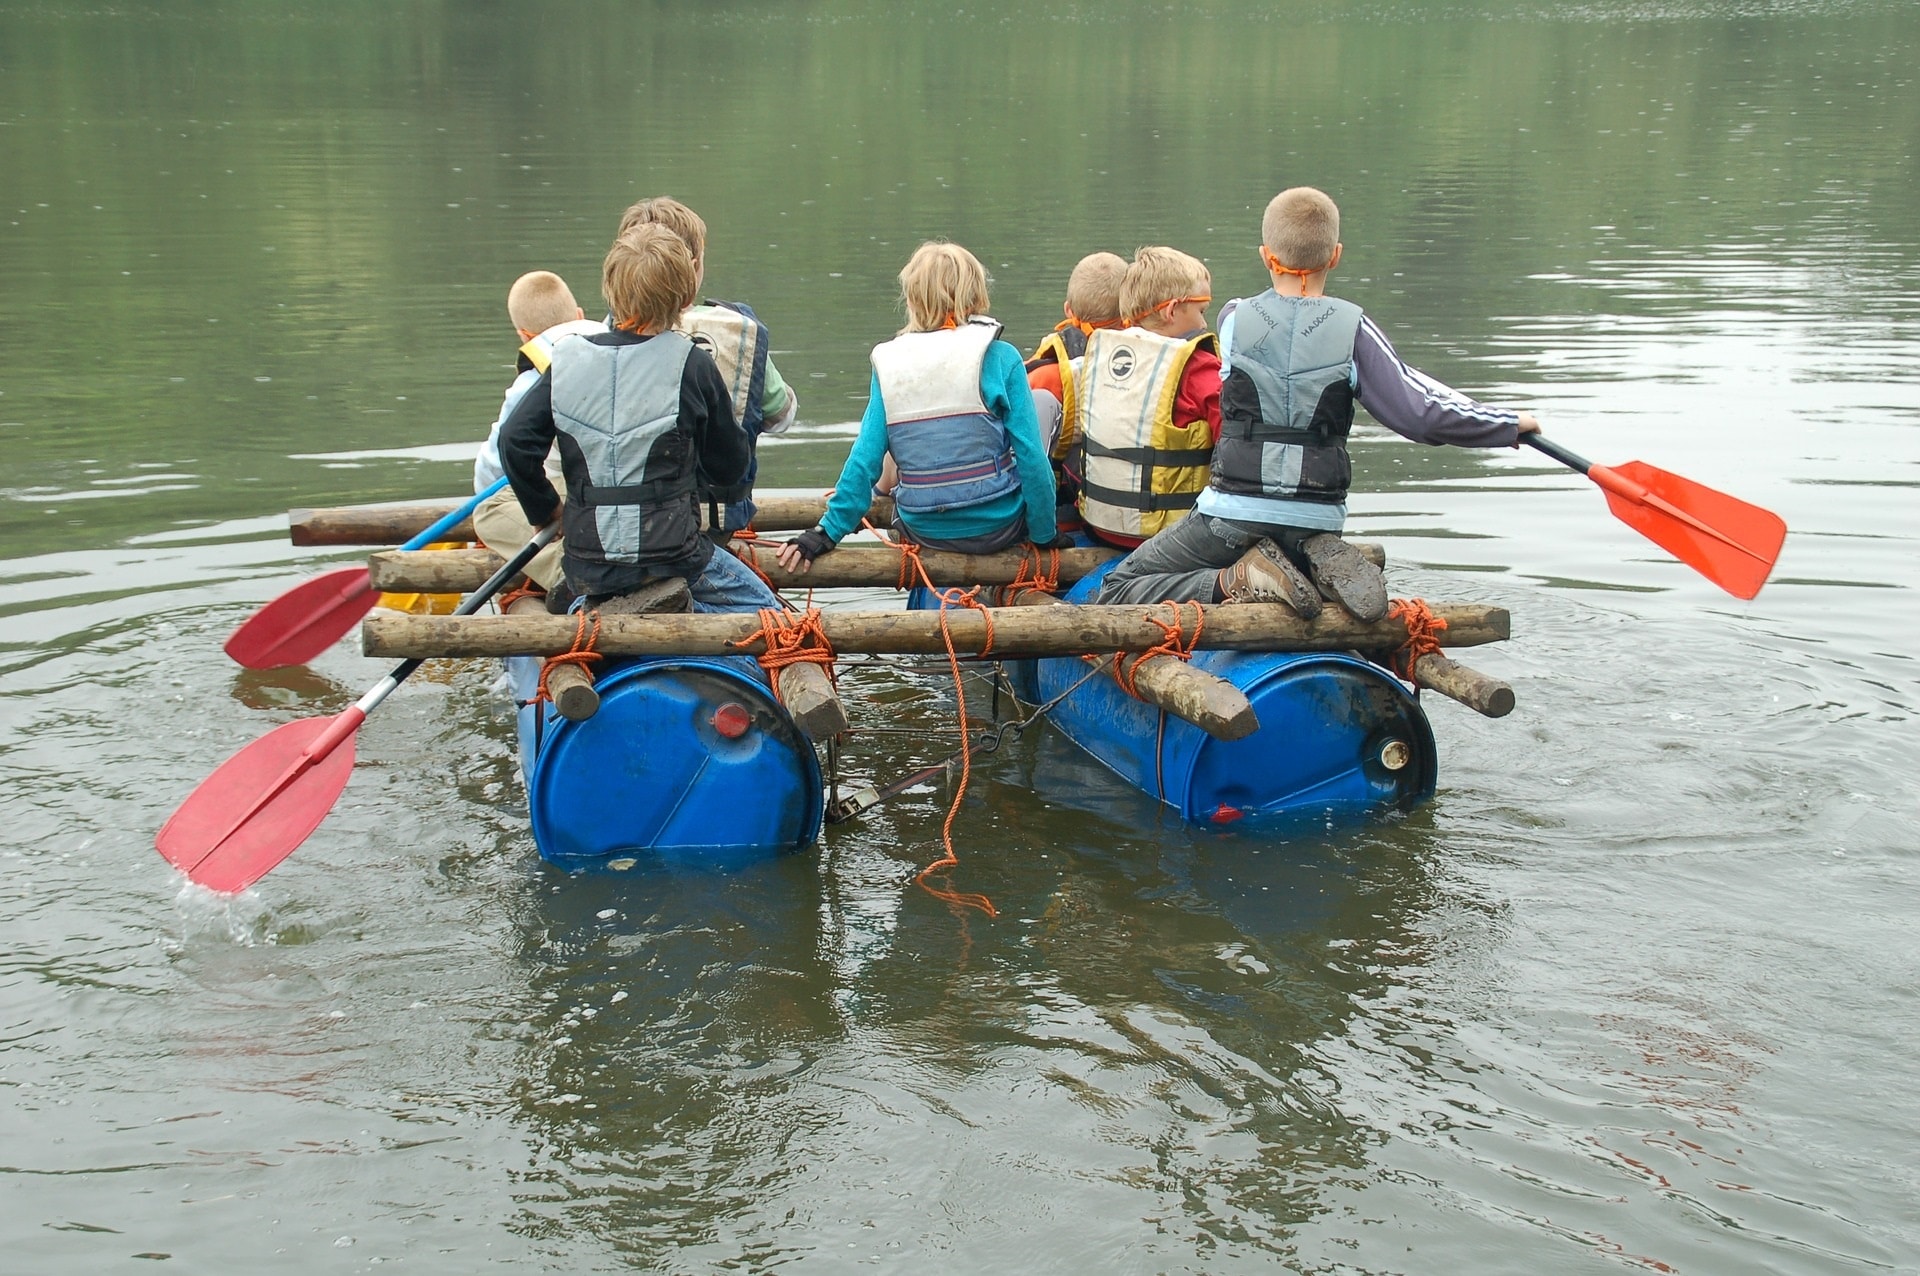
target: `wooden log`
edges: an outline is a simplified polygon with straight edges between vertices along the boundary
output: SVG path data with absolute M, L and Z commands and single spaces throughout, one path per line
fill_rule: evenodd
M 814 740 L 823 742 L 848 730 L 851 724 L 826 668 L 818 664 L 798 663 L 774 671 L 773 679 L 778 698 L 798 725 Z
M 1142 700 L 1202 729 L 1212 737 L 1227 741 L 1244 738 L 1258 729 L 1258 718 L 1245 693 L 1227 681 L 1170 655 L 1159 655 L 1142 660 L 1128 669 L 1133 689 Z M 1028 590 L 1011 602 L 1013 606 L 1069 605 L 1053 595 Z M 1082 659 L 1098 666 L 1118 683 L 1121 679 L 1112 658 L 1088 655 Z
M 776 545 L 742 541 L 736 543 L 776 588 L 893 588 L 900 580 L 900 552 L 892 547 L 868 544 L 846 544 L 818 557 L 809 573 L 795 574 L 778 565 Z M 435 551 L 382 551 L 369 556 L 372 586 L 387 592 L 467 592 L 479 586 L 502 560 L 487 549 Z M 1010 584 L 1033 557 L 1018 550 L 978 556 L 922 549 L 921 562 L 939 587 Z M 1106 561 L 1122 556 L 1122 551 L 1105 547 L 1063 550 L 1060 554 L 1059 579 L 1063 585 L 1074 583 Z M 1376 543 L 1355 543 L 1376 562 L 1384 562 L 1384 550 Z M 1051 563 L 1051 555 L 1042 554 L 1042 563 Z
M 588 669 L 576 664 L 566 664 L 555 667 L 548 675 L 548 690 L 557 712 L 563 717 L 573 721 L 585 721 L 597 713 L 600 702 L 593 675 Z M 546 615 L 545 602 L 540 598 L 527 596 L 515 600 L 507 609 L 507 614 L 514 616 Z
M 986 612 L 968 608 L 948 610 L 946 617 L 957 651 L 970 656 L 1011 657 L 1145 651 L 1165 637 L 1148 617 L 1152 609 L 1135 606 L 991 608 L 994 642 L 988 650 Z M 363 649 L 370 656 L 419 658 L 554 653 L 571 648 L 575 623 L 568 617 L 416 616 L 378 611 L 362 624 Z M 1391 618 L 1362 623 L 1334 603 L 1308 621 L 1281 604 L 1220 604 L 1209 608 L 1199 647 L 1246 650 L 1391 650 L 1406 640 L 1405 623 Z M 599 649 L 616 654 L 704 655 L 759 654 L 763 643 L 749 639 L 759 628 L 758 615 L 726 613 L 603 617 Z M 830 610 L 822 613 L 822 626 L 832 647 L 839 653 L 932 654 L 944 652 L 940 614 L 932 611 L 865 612 Z M 1448 623 L 1439 640 L 1452 648 L 1508 639 L 1511 620 L 1506 609 L 1483 604 L 1429 604 L 1433 613 Z
M 1508 684 L 1435 653 L 1427 653 L 1414 663 L 1415 685 L 1448 697 L 1490 718 L 1504 717 L 1516 706 L 1515 694 Z
M 409 504 L 321 509 L 289 510 L 290 540 L 295 546 L 397 545 L 413 537 L 463 503 L 453 500 Z M 756 512 L 752 525 L 759 532 L 799 531 L 815 526 L 825 511 L 826 499 L 821 497 L 767 495 L 756 496 Z M 890 526 L 893 516 L 892 498 L 880 497 L 871 506 L 867 517 L 879 527 Z M 447 533 L 447 540 L 476 540 L 470 520 Z

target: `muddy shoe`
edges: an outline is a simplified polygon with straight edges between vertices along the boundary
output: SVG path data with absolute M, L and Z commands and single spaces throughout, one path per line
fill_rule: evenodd
M 1322 610 L 1321 596 L 1312 583 L 1272 540 L 1263 537 L 1237 561 L 1220 573 L 1220 583 L 1225 599 L 1234 602 L 1278 602 L 1286 604 L 1302 617 L 1311 618 Z
M 1388 599 L 1383 573 L 1356 549 L 1335 534 L 1322 533 L 1306 538 L 1301 547 L 1313 579 L 1326 598 L 1340 603 L 1357 619 L 1368 622 L 1380 620 L 1387 613 Z

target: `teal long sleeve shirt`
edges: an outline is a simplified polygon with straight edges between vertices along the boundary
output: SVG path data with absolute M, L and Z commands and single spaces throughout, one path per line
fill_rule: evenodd
M 1020 483 L 1019 489 L 980 505 L 957 510 L 900 516 L 917 538 L 955 539 L 993 535 L 1025 513 L 1029 540 L 1045 545 L 1056 537 L 1054 476 L 1044 447 L 1021 355 L 1011 344 L 996 340 L 988 347 L 982 368 L 981 396 L 988 410 L 1006 429 Z M 885 409 L 876 375 L 858 433 L 819 526 L 836 543 L 857 528 L 870 504 L 888 447 Z

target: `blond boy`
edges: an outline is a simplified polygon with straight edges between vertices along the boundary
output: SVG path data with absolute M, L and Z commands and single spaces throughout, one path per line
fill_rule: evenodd
M 614 320 L 612 330 L 558 343 L 548 369 L 530 386 L 501 427 L 498 451 L 527 524 L 537 529 L 560 515 L 564 536 L 563 565 L 568 588 L 592 605 L 671 575 L 688 579 L 697 610 L 752 610 L 779 605 L 772 591 L 731 554 L 720 553 L 700 531 L 698 491 L 702 483 L 739 482 L 752 458 L 750 440 L 734 417 L 730 393 L 713 359 L 672 327 L 696 295 L 698 274 L 691 255 L 678 236 L 658 225 L 640 225 L 614 242 L 603 263 L 602 290 Z M 565 481 L 564 499 L 546 474 L 545 459 L 557 447 Z
M 474 491 L 484 491 L 504 475 L 497 446 L 501 424 L 549 364 L 554 346 L 566 338 L 607 331 L 603 323 L 587 320 L 563 278 L 545 270 L 525 273 L 512 284 L 507 299 L 508 316 L 520 340 L 515 379 L 506 390 L 501 407 L 475 459 Z M 483 543 L 505 558 L 513 556 L 531 537 L 533 529 L 527 526 L 511 489 L 503 489 L 480 504 L 473 516 L 476 534 Z M 561 546 L 556 542 L 543 549 L 526 567 L 526 576 L 551 592 L 561 579 Z M 557 454 L 548 456 L 549 475 L 558 483 L 561 477 Z
M 1357 305 L 1325 296 L 1326 277 L 1340 262 L 1339 213 L 1332 199 L 1314 188 L 1284 190 L 1271 201 L 1263 218 L 1260 257 L 1272 283 L 1267 292 L 1223 307 L 1221 322 L 1223 357 L 1222 425 L 1208 483 L 1195 506 L 1195 515 L 1148 541 L 1113 570 L 1098 595 L 1101 602 L 1214 601 L 1280 601 L 1309 617 L 1320 610 L 1322 597 L 1338 601 L 1360 620 L 1380 619 L 1388 606 L 1381 572 L 1341 538 L 1351 471 L 1346 442 L 1357 402 L 1386 427 L 1420 442 L 1480 447 L 1515 446 L 1519 434 L 1540 429 L 1533 415 L 1486 407 L 1408 366 Z
M 1064 401 L 1072 409 L 1061 433 L 1076 439 L 1065 469 L 1079 482 L 1078 511 L 1089 533 L 1103 542 L 1130 549 L 1182 519 L 1205 487 L 1213 445 L 1220 429 L 1220 362 L 1214 337 L 1206 328 L 1206 309 L 1211 300 L 1211 274 L 1200 260 L 1168 246 L 1141 247 L 1122 276 L 1117 303 L 1131 327 L 1094 331 L 1063 381 Z
M 712 505 L 725 507 L 711 523 L 718 540 L 749 525 L 754 509 L 750 491 L 757 472 L 757 441 L 762 434 L 782 434 L 797 417 L 797 396 L 771 361 L 768 330 L 746 303 L 708 299 L 689 306 L 675 326 L 714 358 L 729 388 L 736 416 L 756 446 L 756 458 L 742 482 L 725 488 L 709 487 L 702 497 Z M 637 225 L 661 225 L 681 239 L 693 257 L 697 284 L 704 282 L 708 225 L 689 207 L 672 197 L 659 196 L 640 200 L 624 211 L 618 234 L 623 235 Z

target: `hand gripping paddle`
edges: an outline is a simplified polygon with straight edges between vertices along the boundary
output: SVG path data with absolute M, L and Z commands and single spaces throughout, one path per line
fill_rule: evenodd
M 368 568 L 363 565 L 336 569 L 304 582 L 278 596 L 242 623 L 226 641 L 224 651 L 245 668 L 264 669 L 307 663 L 348 633 L 376 604 L 380 593 L 371 587 Z M 425 548 L 466 519 L 484 501 L 507 485 L 504 477 L 399 547 L 408 551 Z
M 1604 491 L 1612 514 L 1734 596 L 1749 600 L 1758 594 L 1776 561 L 1788 530 L 1783 520 L 1773 513 L 1696 482 L 1635 460 L 1613 467 L 1597 465 L 1533 432 L 1521 436 L 1521 440 L 1562 464 L 1584 474 Z
M 220 892 L 237 892 L 257 881 L 301 845 L 330 812 L 351 775 L 354 757 L 353 735 L 369 714 L 424 661 L 415 658 L 401 663 L 351 707 L 334 717 L 300 720 L 284 724 L 235 753 L 187 797 L 156 835 L 156 850 L 195 883 Z M 542 529 L 527 545 L 460 605 L 454 615 L 472 615 L 510 580 L 557 534 L 557 523 Z

